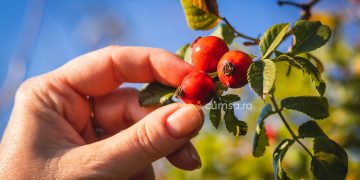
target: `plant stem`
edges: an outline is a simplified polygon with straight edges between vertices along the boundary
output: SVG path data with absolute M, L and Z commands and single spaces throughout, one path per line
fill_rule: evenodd
M 281 110 L 278 105 L 273 94 L 271 94 L 270 97 L 273 105 L 275 109 L 275 112 L 277 112 L 281 119 L 284 124 L 288 130 L 291 135 L 293 139 L 294 140 L 299 143 L 306 152 L 312 157 L 313 157 L 312 153 L 310 151 L 297 137 L 293 131 L 283 115 Z
M 250 45 L 258 45 L 260 41 L 259 39 L 248 36 L 241 33 L 236 30 L 225 17 L 220 17 L 230 28 L 235 34 L 237 37 L 241 37 L 245 39 L 247 39 L 253 42 L 246 42 L 243 44 Z
M 278 3 L 279 6 L 285 5 L 289 5 L 302 9 L 301 14 L 301 18 L 299 19 L 308 20 L 311 16 L 311 9 L 314 5 L 320 1 L 321 0 L 311 0 L 307 3 L 297 3 L 290 1 L 283 0 L 279 0 Z

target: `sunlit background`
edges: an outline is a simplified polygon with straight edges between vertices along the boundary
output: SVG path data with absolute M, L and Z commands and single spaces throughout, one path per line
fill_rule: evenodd
M 45 73 L 57 68 L 73 58 L 82 54 L 111 44 L 154 47 L 161 48 L 174 52 L 183 45 L 190 42 L 200 35 L 209 35 L 211 31 L 193 31 L 188 28 L 180 2 L 173 0 L 127 0 L 104 0 L 100 1 L 90 0 L 66 0 L 58 1 L 36 0 L 0 0 L 0 138 L 5 129 L 13 103 L 14 93 L 21 82 L 30 77 Z M 323 0 L 313 8 L 314 14 L 312 18 L 330 26 L 334 32 L 331 42 L 325 47 L 313 53 L 325 63 L 325 71 L 323 75 L 328 83 L 328 87 L 326 95 L 330 100 L 331 110 L 331 116 L 326 120 L 319 122 L 330 137 L 345 147 L 349 155 L 349 170 L 348 179 L 360 179 L 360 110 L 360 0 Z M 253 109 L 240 111 L 236 114 L 249 124 L 249 134 L 244 137 L 234 137 L 222 129 L 216 130 L 207 123 L 199 136 L 194 139 L 195 146 L 199 149 L 203 164 L 202 168 L 193 172 L 185 172 L 170 166 L 170 164 L 162 160 L 156 163 L 156 174 L 159 179 L 272 179 L 272 152 L 281 137 L 288 136 L 287 132 L 282 128 L 277 116 L 272 116 L 266 125 L 272 134 L 270 145 L 264 157 L 258 158 L 252 157 L 251 152 L 252 135 L 257 117 L 262 106 L 262 102 L 253 97 L 253 93 L 246 87 L 240 91 L 243 102 L 253 104 Z M 278 6 L 276 0 L 218 0 L 220 14 L 228 19 L 235 27 L 239 31 L 250 36 L 258 37 L 273 24 L 285 22 L 295 22 L 299 17 L 299 9 L 287 6 L 282 7 Z M 314 91 L 306 86 L 311 81 L 305 77 L 299 80 L 301 72 L 294 71 L 290 77 L 285 77 L 286 67 L 279 67 L 279 72 L 283 71 L 285 75 L 277 80 L 286 84 L 277 84 L 278 98 L 299 94 L 310 94 Z M 292 176 L 298 179 L 302 177 L 309 178 L 309 173 L 304 169 L 309 169 L 308 159 L 300 148 L 296 148 L 287 155 L 286 167 Z M 232 48 L 238 48 L 257 55 L 259 49 L 241 46 L 243 39 L 239 38 L 234 41 Z M 294 121 L 295 126 L 301 122 Z

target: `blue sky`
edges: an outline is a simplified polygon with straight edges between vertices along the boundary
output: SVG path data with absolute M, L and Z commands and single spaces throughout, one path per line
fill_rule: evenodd
M 142 0 L 104 0 L 100 1 L 90 0 L 64 0 L 60 1 L 46 1 L 38 38 L 34 44 L 33 49 L 27 56 L 28 71 L 25 78 L 48 72 L 60 66 L 75 57 L 92 50 L 111 44 L 158 47 L 174 52 L 184 44 L 190 42 L 198 36 L 211 34 L 211 31 L 192 31 L 187 27 L 180 1 L 170 0 L 154 0 L 150 1 Z M 278 7 L 275 0 L 219 0 L 219 8 L 221 15 L 226 17 L 239 31 L 251 36 L 257 37 L 274 23 L 293 22 L 299 17 L 299 10 L 292 7 Z M 0 0 L 0 85 L 4 80 L 10 60 L 17 51 L 18 43 L 22 41 L 21 35 L 27 5 L 37 2 L 37 0 Z M 94 43 L 90 45 L 87 39 L 103 25 L 102 20 L 108 17 L 114 17 L 113 22 L 119 26 L 123 36 L 115 37 L 110 33 L 111 39 Z M 342 0 L 324 0 L 318 4 L 317 9 L 323 9 L 335 11 L 342 11 L 348 1 Z M 0 136 L 5 127 L 11 108 L 0 114 Z M 354 28 L 348 28 L 350 35 Z

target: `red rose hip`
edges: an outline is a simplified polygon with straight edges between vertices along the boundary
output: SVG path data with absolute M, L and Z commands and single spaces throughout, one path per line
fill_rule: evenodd
M 180 98 L 186 103 L 188 103 L 198 105 L 204 105 L 211 101 L 216 92 L 216 88 L 211 77 L 205 73 L 203 72 L 198 72 L 194 71 L 186 76 L 183 80 L 181 84 L 176 91 L 175 94 L 178 98 Z
M 252 60 L 250 56 L 245 53 L 240 51 L 232 50 L 223 55 L 220 60 L 217 67 L 217 73 L 221 83 L 231 88 L 237 88 L 242 87 L 248 83 L 247 80 L 247 71 L 252 62 Z
M 225 54 L 229 50 L 227 45 L 226 44 L 221 38 L 214 36 L 209 36 L 205 37 L 200 37 L 195 40 L 192 45 L 192 62 L 195 67 L 195 69 L 209 73 L 216 72 L 217 66 L 218 63 L 223 54 Z

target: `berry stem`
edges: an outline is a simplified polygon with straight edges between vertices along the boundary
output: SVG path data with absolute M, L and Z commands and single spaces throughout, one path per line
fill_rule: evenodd
M 281 110 L 278 105 L 275 99 L 274 94 L 271 94 L 270 97 L 273 105 L 275 109 L 275 112 L 277 112 L 281 119 L 284 124 L 291 135 L 293 139 L 294 140 L 299 143 L 306 152 L 312 157 L 313 157 L 313 155 L 310 151 L 298 138 L 293 131 L 283 115 Z
M 174 94 L 175 94 L 175 97 L 180 99 L 181 98 L 184 96 L 184 92 L 181 86 L 179 86 L 176 90 Z
M 252 42 L 244 42 L 244 45 L 258 45 L 260 41 L 258 38 L 254 38 L 243 34 L 237 31 L 230 23 L 225 17 L 220 17 L 230 28 L 235 34 L 238 37 L 242 37 L 242 38 L 250 40 Z

